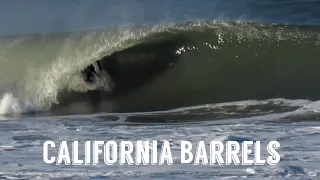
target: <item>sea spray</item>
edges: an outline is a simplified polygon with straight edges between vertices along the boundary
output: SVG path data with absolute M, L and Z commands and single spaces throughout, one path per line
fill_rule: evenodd
M 0 100 L 0 115 L 16 114 L 20 114 L 22 113 L 35 111 L 42 110 L 38 107 L 32 104 L 28 101 L 24 100 L 24 101 L 14 97 L 13 94 L 9 93 L 5 93 L 1 99 Z

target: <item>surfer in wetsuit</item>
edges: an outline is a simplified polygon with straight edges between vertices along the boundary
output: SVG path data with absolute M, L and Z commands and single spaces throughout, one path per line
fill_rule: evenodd
M 103 88 L 104 90 L 108 90 L 112 89 L 113 85 L 113 83 L 110 78 L 106 72 L 102 67 L 99 61 L 97 61 L 95 62 L 83 70 L 81 72 L 83 77 L 82 78 L 81 82 L 87 90 L 95 90 L 99 88 Z

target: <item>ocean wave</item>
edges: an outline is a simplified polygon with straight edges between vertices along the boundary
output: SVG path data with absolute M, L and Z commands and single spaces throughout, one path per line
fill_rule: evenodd
M 291 26 L 272 24 L 261 24 L 246 22 L 197 21 L 181 24 L 141 27 L 132 27 L 99 31 L 81 32 L 58 34 L 14 36 L 3 37 L 0 46 L 1 53 L 0 60 L 1 65 L 0 70 L 0 92 L 7 98 L 6 94 L 12 94 L 12 105 L 6 100 L 2 99 L 1 103 L 2 107 L 1 114 L 11 114 L 50 109 L 65 114 L 96 112 L 115 112 L 158 111 L 190 106 L 212 103 L 218 103 L 248 100 L 263 100 L 275 98 L 319 100 L 320 96 L 318 92 L 319 86 L 315 80 L 319 78 L 318 72 L 319 60 L 319 27 L 307 26 Z M 87 92 L 79 85 L 80 71 L 95 61 L 107 58 L 110 67 L 108 71 L 116 81 L 116 90 L 110 95 L 100 91 Z M 19 110 L 15 110 L 16 104 L 24 104 L 26 102 L 35 106 L 19 106 Z

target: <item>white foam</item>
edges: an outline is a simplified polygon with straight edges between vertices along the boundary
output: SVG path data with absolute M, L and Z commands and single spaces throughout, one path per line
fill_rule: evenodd
M 308 104 L 305 105 L 292 113 L 296 114 L 302 114 L 307 112 L 320 113 L 320 101 L 315 101 L 313 102 L 312 102 Z
M 7 145 L 9 146 L 0 146 L 0 150 L 10 150 L 15 149 L 15 146 L 11 146 Z
M 37 107 L 28 101 L 26 100 L 20 100 L 19 98 L 15 98 L 12 93 L 4 93 L 0 101 L 0 115 L 17 114 L 19 114 L 27 112 L 39 110 Z

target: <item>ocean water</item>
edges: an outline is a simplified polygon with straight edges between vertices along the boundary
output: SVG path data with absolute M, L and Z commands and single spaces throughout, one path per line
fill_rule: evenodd
M 320 145 L 320 92 L 319 76 L 320 38 L 320 0 L 273 0 L 265 1 L 243 0 L 201 0 L 197 1 L 187 0 L 124 0 L 92 1 L 76 0 L 72 1 L 54 0 L 9 1 L 2 0 L 0 6 L 0 179 L 215 179 L 319 179 Z M 174 165 L 107 165 L 103 164 L 82 166 L 47 164 L 43 162 L 43 143 L 48 140 L 56 142 L 65 141 L 79 141 L 82 153 L 85 141 L 103 140 L 130 141 L 145 140 L 170 141 Z M 279 151 L 281 162 L 275 165 L 231 166 L 180 164 L 180 140 L 190 141 L 195 146 L 200 140 L 208 144 L 212 141 L 262 141 L 262 157 L 267 156 L 266 143 L 275 140 L 281 143 Z M 107 71 L 116 86 L 111 92 L 86 90 L 80 83 L 80 71 L 95 61 L 105 59 L 107 63 Z

